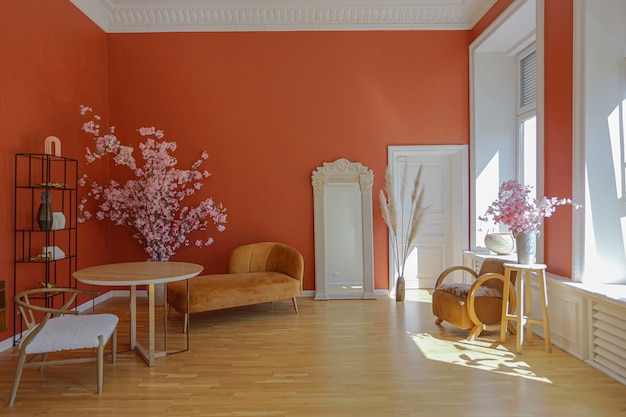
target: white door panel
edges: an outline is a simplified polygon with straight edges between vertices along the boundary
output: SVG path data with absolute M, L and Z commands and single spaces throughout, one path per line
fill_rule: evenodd
M 389 147 L 389 163 L 394 177 L 395 193 L 399 196 L 405 164 L 408 164 L 408 180 L 414 179 L 419 167 L 423 165 L 422 181 L 424 188 L 425 205 L 431 206 L 419 230 L 416 245 L 411 250 L 405 269 L 406 288 L 432 288 L 440 272 L 448 266 L 462 265 L 463 259 L 462 252 L 467 246 L 467 238 L 464 232 L 467 228 L 467 187 L 467 146 L 414 146 L 412 147 Z M 396 277 L 392 250 L 390 250 L 390 288 L 394 289 Z M 407 223 L 409 207 L 403 210 L 405 214 L 403 224 Z M 406 241 L 406 237 L 402 235 L 400 242 Z M 411 195 L 407 195 L 404 200 L 409 200 Z

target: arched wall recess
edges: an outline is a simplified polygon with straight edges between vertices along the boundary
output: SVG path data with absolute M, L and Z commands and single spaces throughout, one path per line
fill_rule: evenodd
M 375 299 L 374 286 L 372 204 L 372 189 L 375 176 L 370 169 L 359 163 L 340 158 L 333 162 L 325 162 L 312 173 L 312 183 L 314 196 L 315 248 L 315 300 L 346 299 Z

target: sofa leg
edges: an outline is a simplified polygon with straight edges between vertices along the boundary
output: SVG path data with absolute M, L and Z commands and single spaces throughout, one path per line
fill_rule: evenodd
M 299 313 L 298 308 L 296 297 L 293 297 L 292 299 L 294 308 L 297 315 Z

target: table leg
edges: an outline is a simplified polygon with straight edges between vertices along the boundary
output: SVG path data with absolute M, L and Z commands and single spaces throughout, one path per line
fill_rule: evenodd
M 505 267 L 505 281 L 503 284 L 503 297 L 501 318 L 500 333 L 500 340 L 503 344 L 506 340 L 506 335 L 508 320 L 508 313 L 510 301 L 509 297 L 510 289 L 510 276 L 511 270 L 507 267 Z
M 525 302 L 524 291 L 524 284 L 525 276 L 524 272 L 518 274 L 516 282 L 518 300 L 516 308 L 517 312 L 517 331 L 516 344 L 517 354 L 522 352 L 523 337 L 524 319 L 524 306 Z
M 189 328 L 190 316 L 189 307 L 190 303 L 189 296 L 189 280 L 186 280 L 186 307 L 185 322 L 186 344 L 186 351 L 190 351 L 190 343 Z
M 153 366 L 155 359 L 155 289 L 154 284 L 148 284 L 149 317 L 149 366 Z
M 525 315 L 528 319 L 533 317 L 532 308 L 532 295 L 531 291 L 532 271 L 530 270 L 525 270 L 524 272 L 526 275 L 525 282 L 526 302 L 525 311 Z M 532 327 L 533 323 L 532 320 L 527 320 L 525 324 L 526 324 L 526 336 L 528 341 L 532 341 L 533 336 Z
M 144 360 L 150 367 L 154 366 L 157 355 L 155 351 L 155 311 L 154 288 L 154 284 L 147 284 L 148 300 L 148 326 L 149 330 L 148 337 L 148 350 L 142 344 L 137 341 L 136 344 L 136 350 Z M 160 356 L 164 356 L 164 352 L 163 354 Z
M 168 325 L 168 312 L 167 291 L 167 284 L 165 284 L 164 287 L 164 296 L 163 313 L 163 317 L 164 339 L 164 351 L 167 352 L 168 350 L 168 331 L 167 333 Z
M 131 284 L 130 289 L 130 298 L 129 302 L 130 318 L 130 350 L 135 350 L 137 342 L 136 327 L 137 318 L 136 303 L 136 286 Z
M 545 271 L 542 270 L 540 273 L 540 282 L 542 302 L 543 318 L 544 335 L 546 350 L 549 353 L 551 353 L 551 339 L 548 312 L 547 306 L 548 306 L 546 283 Z

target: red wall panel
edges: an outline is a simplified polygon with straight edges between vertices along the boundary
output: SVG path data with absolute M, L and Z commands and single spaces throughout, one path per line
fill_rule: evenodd
M 387 230 L 380 216 L 377 195 L 383 185 L 388 145 L 464 144 L 468 143 L 468 64 L 467 31 L 414 31 L 410 32 L 323 32 L 112 34 L 108 37 L 111 118 L 124 141 L 137 141 L 134 129 L 146 125 L 154 125 L 165 130 L 168 138 L 178 142 L 177 155 L 182 166 L 191 163 L 204 149 L 211 155 L 206 166 L 214 175 L 206 181 L 199 197 L 212 196 L 228 208 L 229 220 L 226 231 L 215 236 L 215 244 L 207 249 L 184 248 L 174 258 L 201 262 L 207 272 L 224 271 L 228 253 L 237 245 L 255 241 L 274 240 L 292 245 L 303 253 L 306 265 L 304 290 L 314 290 L 313 196 L 310 177 L 312 171 L 323 163 L 342 157 L 363 163 L 375 172 L 374 203 L 375 278 L 377 288 L 388 288 Z M 112 260 L 120 261 L 143 256 L 127 232 L 121 229 L 112 252 Z
M 14 164 L 16 153 L 44 153 L 44 139 L 51 134 L 62 139 L 62 156 L 79 159 L 79 171 L 84 165 L 82 157 L 84 145 L 80 132 L 79 104 L 85 101 L 107 108 L 106 35 L 67 0 L 21 0 L 1 2 L 0 7 L 0 107 L 0 160 L 2 167 L 0 181 L 0 195 L 5 196 L 0 201 L 0 236 L 4 242 L 0 257 L 1 279 L 7 281 L 8 330 L 0 334 L 0 341 L 12 335 L 13 254 Z M 79 229 L 79 266 L 107 262 L 109 257 L 107 228 L 100 225 L 91 225 Z M 41 276 L 26 277 L 21 276 L 20 289 L 38 287 Z M 106 169 L 95 175 L 106 177 Z
M 545 125 L 544 129 L 545 173 L 545 194 L 549 196 L 572 197 L 573 119 L 572 109 L 573 61 L 573 0 L 551 0 L 545 2 Z M 545 261 L 552 273 L 571 278 L 572 270 L 572 206 L 558 207 L 556 215 L 546 220 L 544 229 L 545 253 Z

